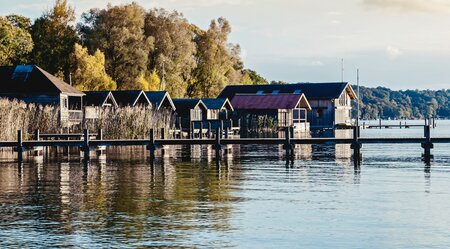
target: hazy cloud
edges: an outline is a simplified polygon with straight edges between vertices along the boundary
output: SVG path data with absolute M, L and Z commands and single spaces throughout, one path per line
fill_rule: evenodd
M 400 50 L 400 49 L 393 46 L 389 46 L 391 45 L 387 46 L 386 51 L 387 54 L 389 59 L 393 60 L 397 58 L 404 53 Z
M 406 11 L 410 11 L 443 12 L 450 12 L 450 2 L 447 0 L 363 0 L 366 5 L 380 8 L 397 10 Z

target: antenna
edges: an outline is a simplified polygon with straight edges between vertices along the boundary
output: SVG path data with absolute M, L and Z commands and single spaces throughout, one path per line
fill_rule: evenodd
M 360 97 L 359 80 L 359 69 L 357 69 L 357 126 L 359 126 L 360 110 Z
M 344 60 L 342 57 L 341 62 L 341 82 L 344 82 Z

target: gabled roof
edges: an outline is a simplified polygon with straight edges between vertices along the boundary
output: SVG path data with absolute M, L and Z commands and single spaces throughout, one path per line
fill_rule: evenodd
M 315 99 L 335 99 L 339 98 L 344 91 L 348 92 L 352 99 L 356 99 L 357 97 L 351 86 L 346 82 L 333 82 L 329 83 L 310 83 L 276 84 L 254 85 L 232 85 L 225 87 L 219 95 L 219 98 L 227 98 L 232 99 L 237 94 L 270 94 L 289 93 L 293 93 L 297 94 L 304 93 L 306 97 L 310 100 Z
M 266 110 L 289 109 L 294 109 L 298 107 L 307 109 L 312 110 L 304 94 L 236 94 L 232 101 L 232 104 L 236 110 Z
M 199 105 L 203 107 L 205 109 L 207 109 L 206 105 L 199 99 L 197 98 L 192 99 L 186 98 L 182 98 L 180 99 L 173 99 L 173 102 L 176 108 L 177 112 L 185 112 L 189 110 L 193 109 Z
M 0 66 L 0 93 L 19 94 L 24 96 L 29 95 L 54 95 L 63 93 L 72 96 L 82 96 L 85 94 L 61 80 L 36 65 L 18 65 L 16 66 Z
M 83 102 L 85 106 L 103 106 L 109 97 L 117 108 L 118 105 L 114 97 L 111 92 L 112 91 L 85 91 L 84 93 L 86 94 L 83 99 Z
M 234 109 L 231 103 L 228 99 L 229 98 L 203 98 L 201 99 L 207 108 L 208 109 L 217 109 L 219 110 L 223 108 L 227 105 L 229 105 L 230 109 L 233 110 L 235 110 Z
M 143 96 L 147 101 L 150 106 L 151 104 L 144 92 L 145 91 L 139 90 L 122 90 L 120 91 L 111 91 L 111 92 L 119 106 L 135 106 L 140 97 Z
M 167 99 L 174 110 L 176 110 L 176 108 L 168 92 L 166 91 L 146 91 L 145 94 L 148 99 L 151 103 L 153 107 L 157 110 L 159 110 L 165 99 Z

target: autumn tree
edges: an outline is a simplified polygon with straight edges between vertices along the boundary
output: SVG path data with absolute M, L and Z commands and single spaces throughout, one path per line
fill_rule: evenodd
M 33 42 L 30 33 L 29 34 L 30 21 L 28 18 L 20 16 L 14 15 L 10 15 L 5 17 L 0 17 L 0 65 L 9 65 L 21 63 L 26 63 L 28 60 L 28 54 L 32 51 L 33 47 Z
M 239 52 L 240 50 L 238 46 L 234 46 L 228 43 L 228 36 L 231 31 L 231 27 L 226 19 L 222 18 L 212 21 L 208 30 L 196 38 L 197 46 L 197 63 L 198 65 L 195 71 L 195 83 L 191 85 L 190 91 L 189 95 L 199 97 L 216 97 L 221 90 L 222 89 L 236 78 L 236 74 L 242 66 L 239 57 Z
M 196 45 L 193 40 L 194 34 L 191 29 L 191 26 L 181 13 L 177 12 L 168 12 L 163 9 L 153 9 L 148 12 L 145 19 L 145 36 L 154 38 L 154 49 L 149 54 L 148 70 L 157 70 L 160 74 L 160 78 L 164 78 L 165 88 L 173 97 L 185 97 L 187 86 L 192 77 L 192 72 L 196 65 L 195 57 L 196 49 Z
M 261 76 L 255 71 L 250 69 L 245 69 L 241 72 L 243 73 L 243 78 L 241 79 L 241 83 L 244 84 L 254 84 L 252 85 L 261 84 L 268 84 L 267 80 Z
M 44 13 L 41 17 L 37 19 L 31 27 L 31 33 L 34 44 L 34 48 L 32 52 L 32 61 L 36 64 L 42 67 L 53 74 L 63 74 L 67 80 L 70 67 L 70 55 L 72 54 L 74 46 L 78 39 L 75 28 L 72 25 L 75 19 L 74 9 L 70 6 L 68 4 L 67 0 L 56 0 L 55 4 L 51 10 Z
M 134 2 L 126 5 L 114 6 L 108 5 L 107 9 L 93 9 L 82 15 L 83 22 L 78 25 L 83 44 L 87 46 L 91 52 L 100 49 L 105 55 L 106 72 L 117 82 L 118 89 L 142 89 L 139 79 L 145 75 L 146 71 L 149 51 L 152 49 L 153 40 L 144 36 L 144 24 L 145 12 L 143 8 Z
M 75 44 L 74 52 L 71 57 L 72 67 L 72 81 L 74 86 L 78 89 L 82 91 L 115 90 L 117 86 L 110 76 L 106 74 L 105 67 L 105 56 L 100 50 L 96 50 L 93 55 L 89 55 L 88 50 L 80 45 L 79 44 Z

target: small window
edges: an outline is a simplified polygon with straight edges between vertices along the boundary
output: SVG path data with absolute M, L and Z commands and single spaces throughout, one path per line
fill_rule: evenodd
M 292 93 L 297 94 L 299 94 L 303 91 L 299 90 L 296 90 Z
M 263 94 L 265 92 L 262 90 L 260 90 L 255 93 L 257 94 Z
M 274 90 L 273 89 L 272 94 L 276 94 L 280 93 L 280 90 Z

